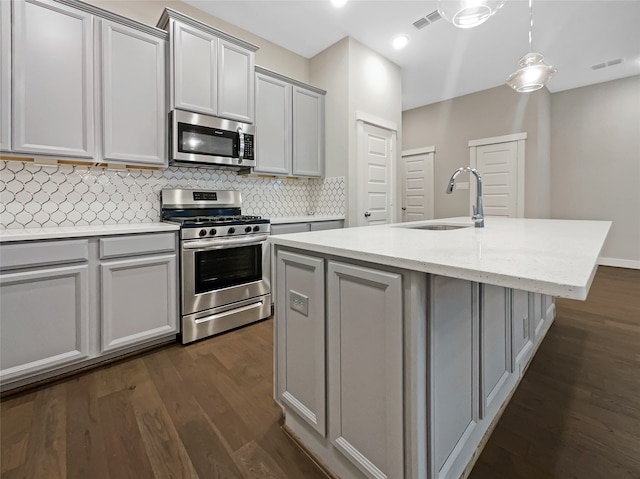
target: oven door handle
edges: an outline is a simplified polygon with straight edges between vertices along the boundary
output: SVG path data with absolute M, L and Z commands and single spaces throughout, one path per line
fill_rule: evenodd
M 268 235 L 262 235 L 258 236 L 253 236 L 246 238 L 237 239 L 237 238 L 228 239 L 206 240 L 184 241 L 182 247 L 186 250 L 214 250 L 237 247 L 258 245 L 264 242 L 268 239 Z

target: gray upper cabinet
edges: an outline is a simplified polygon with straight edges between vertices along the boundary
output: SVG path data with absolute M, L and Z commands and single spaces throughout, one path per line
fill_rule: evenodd
M 293 170 L 293 176 L 302 176 L 319 177 L 323 175 L 324 157 L 324 94 L 294 85 L 293 92 Z
M 306 85 L 260 67 L 256 67 L 256 166 L 253 172 L 288 176 L 319 177 L 324 176 L 324 151 L 325 91 Z
M 110 21 L 102 20 L 102 69 L 103 141 L 103 158 L 108 161 L 133 162 L 143 164 L 167 166 L 166 145 L 165 60 L 167 43 L 165 39 Z
M 220 31 L 171 9 L 165 9 L 158 26 L 170 32 L 171 51 L 170 80 L 170 109 L 177 108 L 231 119 L 248 123 L 254 123 L 254 83 L 253 72 L 257 47 Z
M 256 165 L 253 172 L 283 175 L 290 175 L 292 170 L 292 157 L 291 116 L 292 107 L 291 96 L 292 89 L 291 85 L 284 81 L 261 73 L 256 73 L 256 128 L 257 132 L 256 151 Z
M 47 0 L 20 0 L 13 3 L 14 27 L 13 150 L 19 152 L 93 158 L 95 154 L 94 129 L 94 63 L 93 37 L 94 19 L 90 13 L 62 4 Z
M 205 32 L 176 21 L 173 26 L 172 35 L 174 65 L 172 73 L 173 86 L 172 91 L 172 108 L 178 108 L 213 115 L 217 113 L 217 38 Z
M 248 123 L 254 123 L 254 79 L 255 53 L 235 44 L 221 39 L 218 44 L 218 115 L 227 118 L 231 118 Z
M 12 148 L 10 140 L 11 136 L 11 2 L 4 1 L 0 1 L 0 151 L 8 151 Z

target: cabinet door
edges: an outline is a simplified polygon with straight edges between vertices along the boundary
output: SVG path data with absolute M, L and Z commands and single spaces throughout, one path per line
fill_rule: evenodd
M 277 394 L 280 400 L 303 419 L 324 438 L 326 430 L 325 321 L 324 276 L 324 259 L 283 251 L 279 251 L 277 257 L 276 332 L 277 344 L 276 348 L 277 368 Z
M 88 280 L 88 264 L 67 267 L 55 267 L 44 269 L 21 271 L 0 275 L 0 362 L 2 369 L 0 376 L 2 383 L 79 361 L 88 356 L 89 299 Z
M 94 96 L 93 19 L 91 15 L 63 4 L 47 0 L 20 0 L 12 3 L 14 8 L 14 49 L 13 150 L 19 152 L 94 158 Z
M 477 426 L 479 421 L 479 330 L 477 310 L 478 285 L 469 281 L 439 276 L 432 276 L 430 289 L 431 305 L 431 333 L 430 343 L 431 365 L 429 390 L 431 395 L 431 406 L 430 417 L 435 418 L 431 427 L 431 473 L 429 477 L 436 478 L 449 477 L 449 471 L 456 463 L 469 437 Z
M 292 223 L 290 224 L 271 224 L 271 234 L 276 235 L 294 233 L 310 231 L 310 223 Z
M 0 151 L 8 151 L 12 148 L 10 144 L 11 132 L 11 54 L 11 2 L 5 1 L 0 1 Z
M 511 302 L 512 316 L 511 320 L 512 326 L 512 359 L 514 370 L 518 372 L 522 365 L 526 363 L 532 352 L 532 345 L 529 308 L 529 293 L 521 290 L 512 290 L 512 297 Z
M 165 57 L 166 41 L 158 37 L 115 23 L 102 20 L 102 87 L 104 159 L 132 163 L 166 166 L 165 146 L 166 142 L 165 71 Z
M 291 118 L 292 110 L 291 95 L 292 89 L 291 85 L 281 80 L 257 73 L 256 78 L 256 110 L 255 114 L 256 138 L 256 165 L 253 170 L 254 172 L 281 175 L 290 175 L 292 157 Z
M 101 263 L 101 347 L 103 353 L 138 344 L 177 332 L 177 283 L 176 254 L 126 259 Z
M 324 221 L 314 222 L 310 223 L 310 231 L 318 231 L 336 229 L 340 229 L 344 227 L 344 220 L 336 220 L 334 221 Z
M 517 376 L 513 374 L 513 368 L 511 356 L 511 326 L 509 306 L 509 290 L 505 288 L 491 285 L 481 284 L 480 289 L 480 327 L 481 379 L 480 384 L 482 401 L 480 415 L 481 419 L 495 415 L 515 384 Z
M 330 440 L 368 478 L 403 478 L 403 334 L 402 275 L 336 262 L 328 262 L 327 314 L 329 373 L 328 385 L 330 397 Z
M 218 44 L 218 116 L 234 119 L 246 123 L 253 123 L 254 117 L 254 70 L 255 66 L 254 53 L 232 43 L 219 39 Z
M 173 29 L 174 66 L 173 71 L 173 103 L 172 108 L 178 108 L 213 115 L 218 113 L 217 96 L 217 45 L 218 39 L 204 32 L 178 22 L 174 22 Z
M 324 95 L 293 85 L 293 176 L 300 176 L 321 177 L 324 171 Z

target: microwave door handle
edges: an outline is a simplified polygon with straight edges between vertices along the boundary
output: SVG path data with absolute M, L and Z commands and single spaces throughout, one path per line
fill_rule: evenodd
M 235 239 L 221 239 L 212 241 L 210 240 L 202 240 L 188 241 L 183 243 L 183 249 L 188 250 L 214 250 L 235 247 L 259 245 L 268 239 L 268 235 L 261 235 L 259 236 L 253 236 L 249 238 Z
M 237 131 L 239 138 L 239 158 L 242 159 L 244 158 L 245 145 L 244 138 L 244 134 L 241 127 L 237 127 Z

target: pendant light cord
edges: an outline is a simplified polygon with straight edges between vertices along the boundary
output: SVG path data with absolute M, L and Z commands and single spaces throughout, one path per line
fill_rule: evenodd
M 532 4 L 532 0 L 529 0 L 529 10 L 530 16 L 529 37 L 529 53 L 533 52 L 532 51 L 532 35 L 533 25 Z

